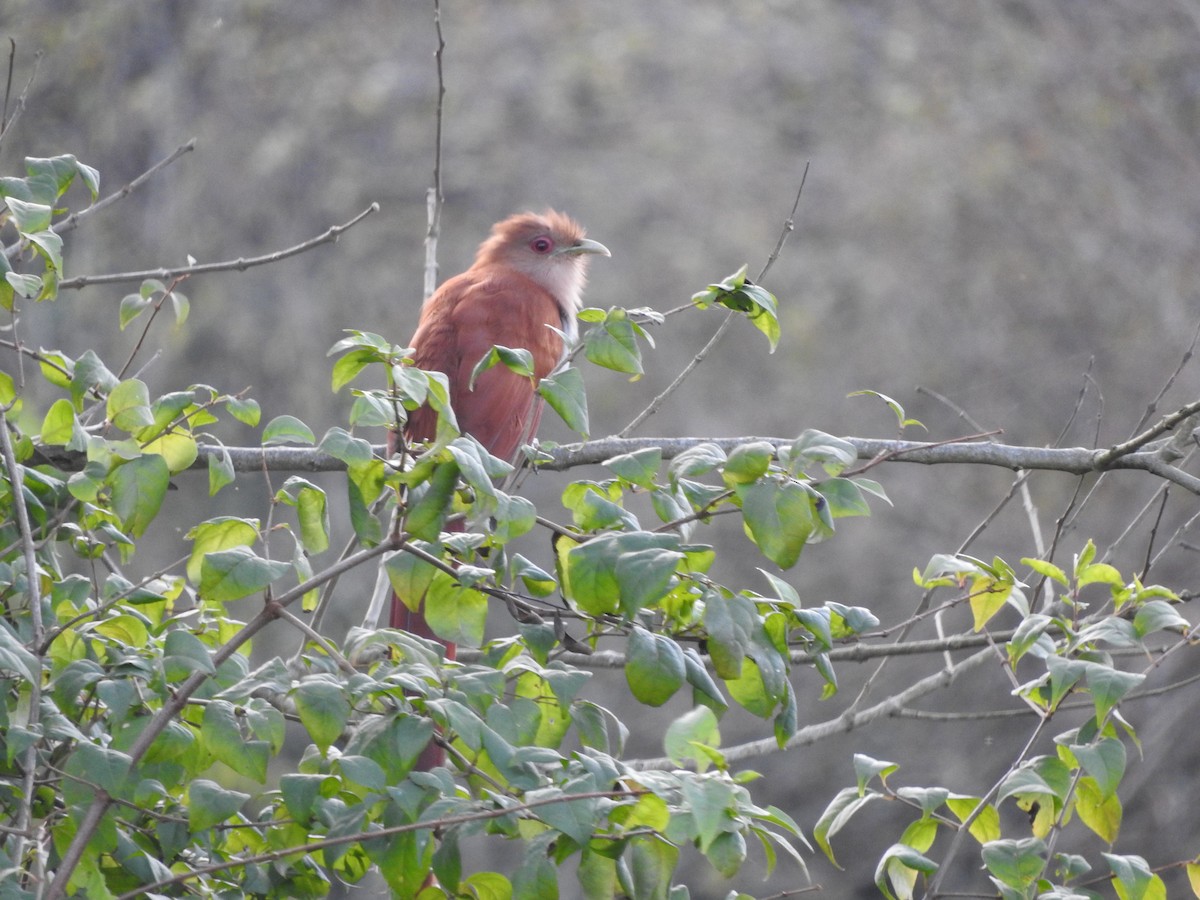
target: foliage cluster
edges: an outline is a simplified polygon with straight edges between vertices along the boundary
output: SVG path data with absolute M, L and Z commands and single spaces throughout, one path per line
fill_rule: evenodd
M 291 415 L 262 424 L 255 400 L 206 384 L 152 386 L 124 365 L 24 343 L 19 328 L 22 304 L 55 300 L 63 277 L 62 199 L 76 178 L 97 199 L 98 174 L 70 156 L 26 160 L 25 176 L 0 179 L 11 241 L 1 257 L 0 301 L 11 312 L 14 371 L 0 373 L 0 440 L 4 466 L 0 527 L 0 889 L 5 897 L 173 895 L 315 897 L 377 869 L 397 897 L 557 897 L 561 867 L 570 860 L 584 897 L 687 897 L 679 850 L 693 845 L 723 877 L 736 877 L 755 847 L 769 873 L 781 849 L 804 871 L 801 829 L 785 811 L 756 799 L 754 772 L 737 769 L 721 743 L 721 716 L 733 704 L 768 722 L 777 748 L 799 734 L 794 666 L 812 666 L 824 698 L 838 693 L 836 650 L 881 633 L 871 610 L 834 602 L 807 606 L 784 577 L 808 544 L 833 538 L 838 518 L 868 514 L 868 497 L 887 499 L 850 441 L 810 430 L 789 441 L 745 441 L 730 452 L 705 441 L 671 457 L 655 446 L 606 459 L 601 474 L 568 482 L 553 513 L 519 494 L 520 473 L 457 430 L 444 377 L 412 368 L 405 348 L 371 332 L 352 331 L 331 350 L 333 389 L 350 389 L 346 424 L 321 435 Z M 1064 832 L 1082 827 L 1112 845 L 1119 832 L 1126 745 L 1139 739 L 1120 706 L 1191 629 L 1171 591 L 1121 574 L 1086 545 L 1068 570 L 1047 559 L 1025 558 L 1033 591 L 1010 564 L 947 553 L 915 575 L 922 591 L 951 593 L 942 608 L 970 606 L 975 632 L 985 633 L 1002 610 L 1017 614 L 1021 625 L 969 659 L 996 659 L 1035 723 L 1027 750 L 995 785 L 968 796 L 939 787 L 891 787 L 897 764 L 857 757 L 855 784 L 835 796 L 813 834 L 831 860 L 838 831 L 877 800 L 900 801 L 917 815 L 879 862 L 876 881 L 885 897 L 938 894 L 945 865 L 970 840 L 1001 897 L 1097 897 L 1088 858 L 1056 849 Z M 198 503 L 181 559 L 165 566 L 143 558 L 137 545 L 173 505 L 171 486 L 206 468 L 210 497 L 238 481 L 232 456 L 218 435 L 230 420 L 261 429 L 263 467 L 278 444 L 310 444 L 346 471 L 341 493 L 294 474 L 264 498 L 261 517 L 209 516 Z M 440 644 L 386 629 L 355 629 L 342 640 L 317 632 L 306 614 L 333 596 L 339 575 L 357 566 L 379 566 L 401 597 L 423 597 L 435 633 L 475 651 L 449 661 Z M 631 698 L 643 706 L 685 705 L 662 730 L 665 764 L 626 759 L 627 725 L 588 692 L 589 656 L 618 646 Z M 579 354 L 592 363 L 637 376 L 653 311 L 585 309 Z M 705 522 L 735 515 L 765 560 L 762 590 L 724 584 L 712 574 L 720 548 L 703 542 Z M 719 306 L 747 317 L 774 345 L 779 333 L 775 298 L 741 271 L 695 295 L 692 308 Z M 139 328 L 138 349 L 163 310 L 187 319 L 181 277 L 144 283 L 121 303 L 116 326 Z M 436 440 L 388 459 L 362 435 L 397 427 L 425 403 L 440 413 Z M 538 386 L 548 403 L 578 432 L 589 430 L 583 376 L 570 364 Z M 1164 896 L 1162 877 L 1140 856 L 1106 854 L 1109 876 L 1121 897 Z M 510 839 L 520 848 L 510 871 L 472 871 L 464 859 L 469 840 Z M 1063 702 L 1084 695 L 1095 708 L 1085 724 L 1054 735 L 1054 753 L 1032 752 Z M 296 658 L 255 659 L 252 640 L 266 628 L 293 628 L 305 643 Z M 524 351 L 499 347 L 480 362 L 530 375 Z M 540 530 L 553 539 L 549 562 L 529 557 L 514 542 Z M 446 749 L 448 765 L 424 772 L 416 762 L 431 740 Z M 337 536 L 329 524 L 335 503 L 348 510 L 352 535 Z M 1141 671 L 1118 666 L 1129 650 L 1156 654 Z M 1030 812 L 1019 828 L 1002 824 L 1005 802 Z M 940 867 L 928 854 L 941 832 L 952 834 Z M 241 618 L 228 605 L 253 596 L 262 600 Z M 554 448 L 532 446 L 526 463 L 535 468 Z

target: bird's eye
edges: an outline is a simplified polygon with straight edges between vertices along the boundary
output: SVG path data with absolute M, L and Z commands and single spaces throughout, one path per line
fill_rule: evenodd
M 536 253 L 544 255 L 550 252 L 554 247 L 554 243 L 552 239 L 546 236 L 539 236 L 531 241 L 529 247 Z

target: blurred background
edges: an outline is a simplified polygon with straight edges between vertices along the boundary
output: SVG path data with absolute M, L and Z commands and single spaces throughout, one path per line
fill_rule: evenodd
M 774 356 L 751 326 L 741 322 L 639 435 L 795 435 L 804 429 L 890 438 L 897 423 L 880 402 L 846 395 L 867 387 L 896 397 L 940 441 L 976 431 L 939 393 L 1011 444 L 1095 445 L 1127 438 L 1185 356 L 1198 321 L 1196 230 L 1200 217 L 1200 9 L 1195 0 L 1081 2 L 820 0 L 441 2 L 445 49 L 443 276 L 463 270 L 492 222 L 522 208 L 558 207 L 581 220 L 614 254 L 593 264 L 588 303 L 669 309 L 747 262 L 754 276 L 772 251 L 807 164 L 811 166 L 792 237 L 764 283 L 779 297 L 784 336 Z M 332 244 L 272 266 L 190 280 L 191 318 L 183 330 L 155 327 L 149 343 L 162 354 L 143 376 L 156 394 L 204 380 L 227 392 L 250 386 L 265 415 L 296 414 L 318 432 L 347 422 L 348 394 L 332 395 L 325 352 L 350 327 L 408 340 L 421 300 L 426 188 L 432 183 L 437 85 L 432 2 L 374 0 L 4 1 L 0 37 L 16 40 L 15 91 L 44 52 L 22 119 L 0 148 L 2 172 L 16 175 L 22 157 L 72 153 L 101 172 L 102 194 L 117 189 L 194 136 L 197 147 L 144 188 L 67 237 L 67 277 L 260 255 L 302 242 L 378 201 L 382 210 Z M 891 465 L 875 471 L 894 501 L 806 554 L 788 577 L 808 604 L 832 600 L 871 607 L 886 624 L 905 618 L 919 598 L 909 576 L 936 552 L 951 552 L 1009 491 L 1010 472 Z M 934 783 L 977 793 L 997 779 L 1032 725 L 1026 720 L 894 721 L 754 762 L 767 796 L 809 830 L 837 787 L 853 783 L 852 751 L 902 763 L 895 785 Z M 1148 755 L 1131 755 L 1119 852 L 1150 853 L 1156 866 L 1200 853 L 1194 781 L 1194 686 L 1130 708 Z M 586 367 L 594 437 L 616 432 L 668 383 L 720 323 L 720 312 L 677 315 L 659 329 L 641 381 Z M 27 343 L 124 359 L 137 336 L 117 331 L 117 305 L 134 284 L 77 290 L 27 313 L 21 327 Z M 836 842 L 845 874 L 811 855 L 812 876 L 833 896 L 873 896 L 873 866 L 909 816 L 883 808 L 869 811 Z M 1149 475 L 1111 475 L 1061 544 L 1063 566 L 1089 537 L 1108 548 L 1155 489 Z M 1028 515 L 1015 503 L 994 520 L 970 551 L 982 558 L 1036 555 Z M 923 705 L 936 712 L 1014 706 L 995 667 Z M 803 884 L 789 863 L 763 888 L 751 859 L 743 877 L 727 883 L 698 862 L 685 875 L 694 897 L 722 897 L 732 886 L 763 893 Z M 819 704 L 820 679 L 801 669 L 796 677 L 804 724 L 837 716 L 867 673 L 845 667 L 839 697 Z M 700 534 L 726 548 L 729 583 L 766 591 L 756 557 L 736 526 Z M 1031 480 L 1032 497 L 1047 535 L 1078 485 L 1049 472 Z M 194 501 L 219 512 L 263 510 L 264 492 L 251 478 L 210 502 L 197 478 Z M 1195 560 L 1183 540 L 1146 577 L 1181 590 L 1195 588 Z M 1154 517 L 1116 546 L 1111 561 L 1127 573 L 1141 569 Z M 1175 490 L 1164 511 L 1155 550 L 1195 512 L 1195 499 Z M 345 581 L 334 630 L 358 620 L 366 606 L 366 582 Z M 1197 374 L 1186 366 L 1160 402 L 1160 414 L 1196 397 Z M 726 743 L 769 735 L 769 725 L 734 714 L 723 725 Z M 937 669 L 938 658 L 893 664 L 886 682 L 898 685 Z M 532 495 L 552 513 L 565 475 L 532 478 Z M 165 559 L 180 555 L 180 533 L 155 535 Z M 656 717 L 651 734 L 683 706 L 627 714 Z M 600 677 L 601 695 L 618 706 L 623 687 Z M 1154 677 L 1158 685 L 1186 675 L 1192 660 Z M 222 440 L 251 443 L 255 432 L 227 427 Z M 662 747 L 634 737 L 633 753 L 659 756 Z M 542 437 L 571 440 L 551 424 Z

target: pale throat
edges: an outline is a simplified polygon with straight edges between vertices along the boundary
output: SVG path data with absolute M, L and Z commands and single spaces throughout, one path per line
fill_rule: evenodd
M 578 257 L 548 259 L 540 264 L 526 269 L 529 276 L 543 286 L 556 300 L 560 310 L 561 329 L 567 337 L 568 343 L 573 345 L 578 337 L 577 313 L 582 307 L 582 292 L 586 282 L 586 260 Z

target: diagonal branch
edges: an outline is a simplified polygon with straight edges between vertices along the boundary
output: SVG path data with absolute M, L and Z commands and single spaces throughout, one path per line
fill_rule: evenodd
M 379 211 L 379 203 L 373 203 L 346 223 L 332 226 L 319 235 L 289 248 L 260 256 L 178 267 L 77 277 L 60 282 L 59 289 L 78 289 L 89 285 L 122 283 L 156 279 L 167 281 L 185 276 L 223 271 L 243 271 L 253 267 L 270 264 L 305 252 L 321 244 L 336 242 L 342 233 L 357 224 L 371 214 Z
M 801 728 L 788 740 L 783 750 L 811 744 L 835 734 L 848 732 L 878 719 L 897 714 L 917 699 L 950 685 L 964 673 L 995 657 L 993 649 L 989 647 L 978 651 L 955 665 L 946 667 L 918 681 L 901 691 L 857 712 L 849 712 L 830 720 Z M 731 763 L 778 752 L 780 748 L 775 737 L 735 745 L 722 750 L 722 755 Z M 667 757 L 631 761 L 630 766 L 636 769 L 674 768 L 678 765 Z

